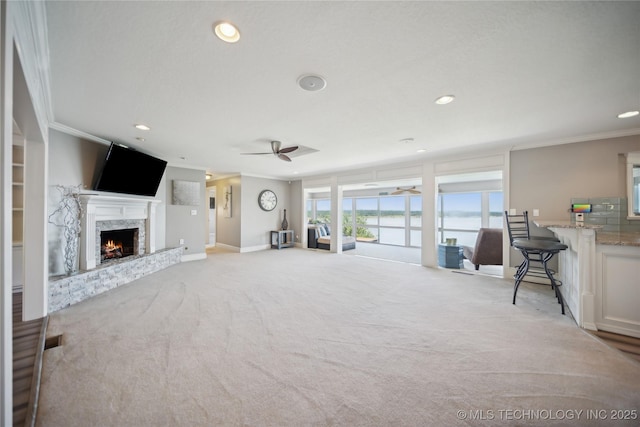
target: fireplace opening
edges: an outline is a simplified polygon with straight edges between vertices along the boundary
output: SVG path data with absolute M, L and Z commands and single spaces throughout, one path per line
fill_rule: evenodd
M 136 248 L 138 241 L 138 231 L 137 227 L 132 229 L 125 229 L 106 231 L 102 231 L 100 234 L 101 262 L 122 258 L 133 255 L 137 252 Z

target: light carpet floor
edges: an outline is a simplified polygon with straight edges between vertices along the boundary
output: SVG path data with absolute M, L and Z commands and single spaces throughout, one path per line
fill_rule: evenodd
M 37 426 L 443 426 L 466 425 L 638 425 L 637 419 L 621 423 L 610 418 L 640 409 L 640 364 L 577 327 L 569 315 L 563 317 L 549 287 L 525 284 L 520 288 L 517 305 L 511 305 L 512 281 L 385 261 L 294 248 L 247 253 L 215 253 L 204 260 L 179 264 L 50 315 L 48 335 L 63 334 L 62 345 L 45 352 Z

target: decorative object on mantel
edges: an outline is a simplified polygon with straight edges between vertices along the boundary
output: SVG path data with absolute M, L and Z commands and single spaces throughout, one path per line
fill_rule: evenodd
M 282 230 L 287 230 L 288 228 L 288 222 L 286 216 L 286 209 L 284 209 L 284 218 L 281 225 Z
M 73 186 L 69 186 L 55 185 L 61 195 L 61 197 L 58 208 L 49 215 L 49 222 L 63 229 L 64 243 L 63 253 L 65 268 L 65 272 L 69 275 L 77 270 L 78 239 L 81 229 L 81 219 L 84 213 L 80 201 L 80 193 L 81 185 Z
M 200 193 L 200 183 L 191 181 L 173 180 L 173 196 L 172 201 L 174 205 L 183 205 L 196 206 L 200 205 L 201 196 Z

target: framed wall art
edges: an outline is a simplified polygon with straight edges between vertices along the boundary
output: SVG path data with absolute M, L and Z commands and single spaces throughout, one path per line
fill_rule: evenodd
M 177 205 L 183 205 L 196 206 L 200 205 L 200 201 L 201 197 L 200 192 L 200 183 L 191 181 L 173 180 L 173 191 L 172 204 Z

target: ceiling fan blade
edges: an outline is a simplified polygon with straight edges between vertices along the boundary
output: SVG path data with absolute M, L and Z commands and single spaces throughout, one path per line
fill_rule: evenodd
M 421 192 L 420 191 L 415 189 L 417 187 L 413 186 L 409 188 L 406 188 L 396 187 L 396 191 L 392 192 L 391 195 L 398 195 L 404 193 L 408 193 L 406 192 L 413 194 L 421 194 Z
M 241 153 L 239 154 L 246 155 L 265 155 L 272 154 L 274 153 L 261 152 L 259 153 Z
M 271 146 L 273 154 L 278 154 L 278 153 L 280 150 L 281 145 L 281 141 L 271 141 Z
M 289 162 L 291 162 L 291 159 L 287 156 L 284 154 L 280 153 L 276 156 L 282 160 Z
M 298 149 L 298 146 L 291 146 L 293 147 L 288 147 L 280 149 L 278 152 L 279 153 L 289 153 L 294 151 Z

